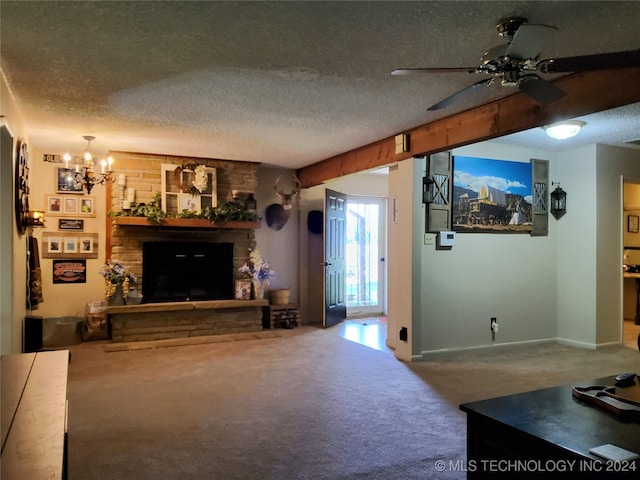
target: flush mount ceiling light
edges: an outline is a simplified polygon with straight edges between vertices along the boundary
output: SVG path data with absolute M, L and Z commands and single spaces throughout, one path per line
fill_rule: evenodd
M 576 120 L 568 120 L 547 125 L 542 127 L 549 137 L 559 140 L 570 138 L 578 134 L 581 129 L 587 122 Z

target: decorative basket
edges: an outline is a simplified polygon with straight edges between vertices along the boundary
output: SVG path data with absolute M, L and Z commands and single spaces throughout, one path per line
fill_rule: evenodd
M 271 298 L 271 304 L 276 305 L 284 305 L 289 303 L 290 295 L 290 289 L 280 289 L 276 290 L 271 290 L 270 294 Z

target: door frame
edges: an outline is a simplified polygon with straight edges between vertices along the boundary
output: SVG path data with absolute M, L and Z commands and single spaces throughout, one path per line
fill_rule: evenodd
M 373 307 L 349 307 L 347 302 L 347 318 L 355 318 L 365 316 L 370 316 L 387 315 L 387 309 L 388 279 L 387 257 L 388 253 L 387 238 L 387 212 L 388 198 L 383 196 L 351 195 L 347 194 L 347 206 L 350 200 L 356 200 L 362 203 L 376 203 L 379 207 L 379 229 L 378 236 L 379 240 L 378 265 L 378 272 L 379 280 L 378 295 L 379 301 L 377 306 Z

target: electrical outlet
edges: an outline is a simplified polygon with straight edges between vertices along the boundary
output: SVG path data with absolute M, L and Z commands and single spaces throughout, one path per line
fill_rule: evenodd
M 407 327 L 402 327 L 399 332 L 399 340 L 402 341 L 407 342 L 408 340 L 408 331 Z
M 425 233 L 424 236 L 424 245 L 434 245 L 435 243 L 436 235 L 433 233 Z

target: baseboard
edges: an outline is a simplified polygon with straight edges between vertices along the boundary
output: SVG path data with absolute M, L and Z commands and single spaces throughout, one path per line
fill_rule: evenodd
M 560 344 L 570 346 L 587 349 L 591 350 L 595 350 L 599 347 L 596 344 L 584 342 L 558 337 L 557 342 Z
M 543 339 L 523 341 L 500 343 L 485 345 L 462 347 L 456 347 L 433 350 L 422 351 L 420 355 L 414 355 L 415 358 L 424 360 L 428 356 L 446 353 L 489 349 L 518 346 L 543 344 L 548 343 L 557 343 L 558 339 L 556 338 L 546 338 L 548 339 Z

